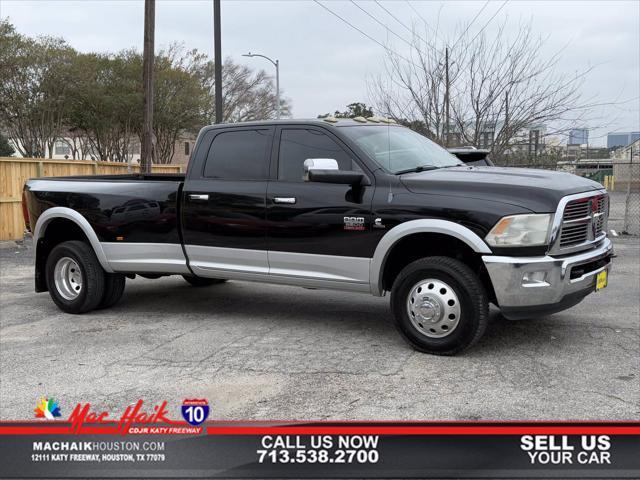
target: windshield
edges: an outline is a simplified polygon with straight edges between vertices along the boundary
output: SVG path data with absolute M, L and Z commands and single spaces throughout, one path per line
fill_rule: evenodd
M 395 174 L 401 172 L 423 168 L 425 169 L 464 165 L 459 159 L 429 139 L 407 128 L 399 127 L 368 126 L 354 126 L 352 127 L 344 127 L 342 131 L 370 156 L 378 165 Z

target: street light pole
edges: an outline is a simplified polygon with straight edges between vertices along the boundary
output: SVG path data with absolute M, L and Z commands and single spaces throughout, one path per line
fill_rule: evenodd
M 280 98 L 279 77 L 279 60 L 277 59 L 275 60 L 276 74 L 276 89 L 277 115 L 277 119 L 280 119 L 281 114 L 280 109 L 281 108 L 280 103 Z
M 248 57 L 261 57 L 267 60 L 272 63 L 275 67 L 276 71 L 276 103 L 277 101 L 276 109 L 277 119 L 280 119 L 281 113 L 280 99 L 279 76 L 279 59 L 274 60 L 264 55 L 258 54 L 252 54 L 250 51 L 248 54 L 244 54 L 241 56 Z

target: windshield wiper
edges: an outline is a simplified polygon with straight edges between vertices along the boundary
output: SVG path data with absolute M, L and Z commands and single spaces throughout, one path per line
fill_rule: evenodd
M 439 168 L 441 168 L 436 166 L 430 165 L 424 165 L 422 166 L 413 167 L 411 168 L 402 170 L 395 172 L 395 175 L 399 175 L 407 173 L 416 173 L 424 171 L 434 170 Z

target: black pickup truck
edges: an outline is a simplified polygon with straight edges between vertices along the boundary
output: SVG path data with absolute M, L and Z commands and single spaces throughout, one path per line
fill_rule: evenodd
M 35 245 L 35 291 L 49 291 L 54 302 L 67 313 L 81 313 L 113 305 L 122 295 L 126 278 L 181 275 L 193 286 L 208 286 L 230 279 L 367 293 L 378 296 L 391 292 L 391 307 L 398 330 L 415 349 L 436 354 L 453 354 L 476 343 L 486 329 L 490 302 L 498 306 L 506 318 L 517 319 L 553 313 L 575 305 L 592 292 L 605 288 L 613 251 L 607 233 L 608 195 L 600 184 L 566 173 L 523 169 L 469 166 L 421 135 L 383 119 L 272 121 L 210 126 L 200 132 L 186 176 L 134 175 L 29 179 L 24 188 L 23 203 L 27 224 L 32 226 Z

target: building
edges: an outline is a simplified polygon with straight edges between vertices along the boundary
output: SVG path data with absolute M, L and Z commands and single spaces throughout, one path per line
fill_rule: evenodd
M 181 136 L 177 140 L 175 146 L 174 153 L 171 159 L 171 164 L 187 165 L 196 142 L 197 135 L 186 132 L 183 132 Z
M 54 144 L 51 156 L 48 147 L 43 158 L 50 158 L 56 160 L 98 160 L 111 161 L 111 159 L 102 159 L 85 137 L 75 136 L 67 132 L 66 136 L 59 138 Z M 188 163 L 197 135 L 186 132 L 183 132 L 176 141 L 173 154 L 170 163 L 184 165 Z M 132 137 L 129 143 L 127 161 L 133 164 L 139 164 L 141 155 L 141 146 L 138 137 Z M 10 144 L 14 147 L 15 151 L 13 156 L 18 158 L 22 157 L 17 146 L 19 142 L 14 139 L 9 139 Z
M 507 153 L 520 156 L 525 155 L 529 157 L 534 157 L 539 155 L 544 152 L 546 140 L 546 125 L 530 125 L 532 126 L 523 128 L 517 132 L 512 140 L 512 143 Z
M 532 125 L 519 130 L 513 138 L 507 153 L 531 156 L 539 155 L 544 151 L 546 135 L 546 125 Z M 477 142 L 472 146 L 482 149 L 491 149 L 498 135 L 504 124 L 502 120 L 485 122 L 479 126 L 479 130 L 477 133 Z M 451 124 L 449 130 L 449 136 L 447 144 L 450 147 L 468 146 L 470 142 L 464 141 L 465 135 L 462 134 L 459 124 Z M 478 126 L 472 121 L 465 122 L 464 129 L 467 138 L 472 137 L 475 129 Z
M 567 144 L 570 145 L 581 145 L 588 144 L 589 130 L 585 128 L 581 128 L 577 129 L 573 129 L 569 131 L 569 136 Z
M 607 148 L 601 147 L 591 147 L 587 144 L 567 144 L 563 156 L 566 161 L 575 161 L 589 159 L 595 159 L 604 160 L 610 158 L 610 152 Z
M 588 177 L 601 182 L 603 181 L 603 176 L 612 174 L 613 163 L 612 159 L 588 158 L 583 158 L 581 159 L 572 161 L 570 160 L 562 160 L 557 163 L 557 169 L 578 175 Z
M 622 191 L 626 191 L 628 187 L 631 192 L 640 192 L 640 138 L 632 143 L 615 151 L 613 155 L 613 175 L 615 179 L 615 190 Z
M 627 146 L 640 139 L 640 131 L 634 132 L 611 132 L 607 134 L 607 148 L 612 149 L 612 148 L 623 147 Z

